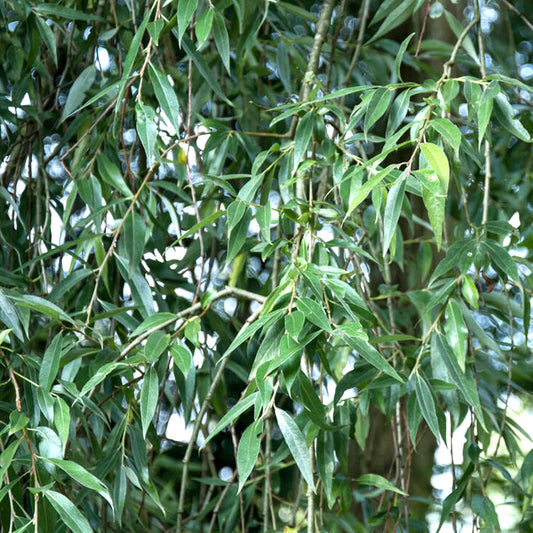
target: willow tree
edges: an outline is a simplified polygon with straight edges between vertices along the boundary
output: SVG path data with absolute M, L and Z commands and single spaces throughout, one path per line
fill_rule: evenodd
M 456 532 L 464 523 L 483 531 L 529 530 L 533 459 L 517 407 L 529 408 L 532 367 L 529 337 L 533 247 L 531 189 L 532 26 L 525 1 L 426 2 L 419 0 L 292 2 L 252 0 L 177 0 L 44 3 L 8 0 L 0 3 L 0 177 L 0 366 L 2 370 L 0 444 L 0 519 L 3 531 L 225 531 L 434 531 L 446 523 Z M 439 469 L 450 477 L 448 491 L 431 490 L 431 474 Z M 435 464 L 433 450 L 453 447 L 450 465 Z M 460 427 L 466 430 L 463 451 L 452 437 Z

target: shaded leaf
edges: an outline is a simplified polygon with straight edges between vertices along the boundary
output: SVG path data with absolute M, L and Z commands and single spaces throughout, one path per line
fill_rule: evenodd
M 239 475 L 239 483 L 238 492 L 240 492 L 253 469 L 257 460 L 259 454 L 261 438 L 257 435 L 262 431 L 262 420 L 258 420 L 246 428 L 240 439 L 237 451 L 237 467 Z
M 159 393 L 159 381 L 157 373 L 154 368 L 149 368 L 144 377 L 143 380 L 140 398 L 141 421 L 143 437 L 145 437 L 155 412 L 157 406 Z
M 277 422 L 284 439 L 304 479 L 312 491 L 316 493 L 310 454 L 304 436 L 291 416 L 283 410 L 275 406 L 274 408 Z

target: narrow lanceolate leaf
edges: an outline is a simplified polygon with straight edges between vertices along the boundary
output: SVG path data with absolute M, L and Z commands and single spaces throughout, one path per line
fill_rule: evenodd
M 412 378 L 414 384 L 416 396 L 420 410 L 430 429 L 438 442 L 440 435 L 438 421 L 434 399 L 430 389 L 424 378 L 417 373 L 415 373 Z
M 363 359 L 376 368 L 386 374 L 403 383 L 403 379 L 381 354 L 364 339 L 360 337 L 345 335 L 343 337 L 347 344 L 359 353 Z
M 364 126 L 364 133 L 367 134 L 369 129 L 383 116 L 388 108 L 392 96 L 392 92 L 385 88 L 379 88 L 374 91 L 367 109 Z
M 309 321 L 318 327 L 326 331 L 330 332 L 332 331 L 326 314 L 321 304 L 307 297 L 302 297 L 296 303 L 298 310 L 302 312 Z
M 178 0 L 177 15 L 178 37 L 178 42 L 181 43 L 182 38 L 187 28 L 193 17 L 195 11 L 198 5 L 198 0 Z
M 61 334 L 57 334 L 54 338 L 49 346 L 46 350 L 39 370 L 39 384 L 41 388 L 47 392 L 49 391 L 58 373 L 61 356 L 62 338 Z
M 430 121 L 429 126 L 439 133 L 446 142 L 448 144 L 452 147 L 457 156 L 459 153 L 459 149 L 461 142 L 462 136 L 461 132 L 458 127 L 449 120 L 444 118 L 437 118 Z
M 401 44 L 397 55 L 395 61 L 395 68 L 397 79 L 402 82 L 401 71 L 401 66 L 405 52 L 411 40 L 415 34 L 414 32 L 407 36 Z
M 69 91 L 62 115 L 61 122 L 78 108 L 82 104 L 87 92 L 91 88 L 96 76 L 96 69 L 94 65 L 90 65 L 85 69 L 83 70 L 73 84 Z
M 481 101 L 479 105 L 477 110 L 478 128 L 478 148 L 480 147 L 483 139 L 490 119 L 492 114 L 493 106 L 493 98 L 486 98 Z
M 294 147 L 294 152 L 293 173 L 303 160 L 308 148 L 312 135 L 314 121 L 312 113 L 308 112 L 299 122 L 295 132 Z
M 515 111 L 509 102 L 503 94 L 499 93 L 494 100 L 495 101 L 494 114 L 502 126 L 514 136 L 524 141 L 529 142 L 531 138 L 529 133 L 519 120 L 515 118 Z
M 446 307 L 445 314 L 444 330 L 449 343 L 460 367 L 463 372 L 465 371 L 466 348 L 468 335 L 468 331 L 459 305 L 454 299 L 450 299 Z
M 67 404 L 61 397 L 55 397 L 54 402 L 54 422 L 63 447 L 63 451 L 65 451 L 69 436 L 70 420 L 71 419 L 69 406 Z
M 216 46 L 226 70 L 231 76 L 230 67 L 230 52 L 229 39 L 225 21 L 222 15 L 217 10 L 214 15 L 213 24 L 213 33 Z
M 358 482 L 361 484 L 374 486 L 381 489 L 394 492 L 402 495 L 407 496 L 407 494 L 399 489 L 395 486 L 389 481 L 385 478 L 379 475 L 375 474 L 364 474 L 358 478 Z
M 155 156 L 155 150 L 157 139 L 157 126 L 155 120 L 155 111 L 149 106 L 145 105 L 139 101 L 136 105 L 136 129 L 146 154 L 148 164 L 151 165 Z
M 434 334 L 432 337 L 432 344 L 435 343 L 435 346 L 446 367 L 453 382 L 458 387 L 467 403 L 472 406 L 478 420 L 483 427 L 485 427 L 484 417 L 482 412 L 479 398 L 476 387 L 472 377 L 463 373 L 446 339 L 440 334 Z
M 439 251 L 441 246 L 445 212 L 446 196 L 442 184 L 434 171 L 427 169 L 419 171 L 415 171 L 423 186 L 422 193 L 424 204 L 428 212 L 429 219 L 434 232 L 437 248 Z
M 146 227 L 140 214 L 133 210 L 128 217 L 125 222 L 122 230 L 122 234 L 121 238 L 123 242 L 129 263 L 128 266 L 128 273 L 130 280 L 137 269 L 144 251 Z
M 72 533 L 92 533 L 93 531 L 87 519 L 67 497 L 55 491 L 47 490 L 44 494 L 47 499 L 51 504 L 59 515 L 64 524 L 74 532 Z
M 384 257 L 387 252 L 397 227 L 405 194 L 406 181 L 406 177 L 403 173 L 389 191 L 384 215 L 383 244 L 383 248 L 382 252 Z
M 430 166 L 436 173 L 443 187 L 444 193 L 447 193 L 449 181 L 450 172 L 448 159 L 441 148 L 432 143 L 423 143 L 420 148 L 423 154 L 427 160 Z
M 19 306 L 27 307 L 52 319 L 66 321 L 64 322 L 74 323 L 71 317 L 58 306 L 41 297 L 33 295 L 22 295 L 24 296 L 14 298 Z
M 258 435 L 262 430 L 262 421 L 258 420 L 250 425 L 243 433 L 238 445 L 237 456 L 237 467 L 239 475 L 239 483 L 238 492 L 240 492 L 252 471 L 256 462 L 259 453 L 261 440 Z
M 510 278 L 516 281 L 520 280 L 517 266 L 508 251 L 496 242 L 491 240 L 486 240 L 481 243 L 483 248 L 485 248 L 497 268 L 498 268 Z
M 321 431 L 318 436 L 317 441 L 317 464 L 321 482 L 324 488 L 329 507 L 331 508 L 334 501 L 332 493 L 334 468 L 335 466 L 335 460 L 333 440 L 333 433 L 330 431 Z
M 313 474 L 311 459 L 308 447 L 304 436 L 291 416 L 286 412 L 279 408 L 275 407 L 275 413 L 277 422 L 284 439 L 304 479 L 314 493 L 316 493 Z
M 213 17 L 214 9 L 209 7 L 206 11 L 204 11 L 197 21 L 194 28 L 197 42 L 197 47 L 199 50 L 207 39 L 211 30 L 212 25 L 213 21 Z
M 236 404 L 226 413 L 209 434 L 202 446 L 203 447 L 207 445 L 209 441 L 223 429 L 234 421 L 254 404 L 260 392 L 254 392 L 254 393 L 240 401 Z
M 167 77 L 162 72 L 152 65 L 149 65 L 149 71 L 150 79 L 158 102 L 164 112 L 170 121 L 176 132 L 178 132 L 180 127 L 179 120 L 179 103 L 176 94 Z
M 119 85 L 119 89 L 116 103 L 114 111 L 115 118 L 114 121 L 113 133 L 116 138 L 120 125 L 120 120 L 117 118 L 121 116 L 121 110 L 126 89 L 126 86 L 132 73 L 134 64 L 146 29 L 152 10 L 156 3 L 154 3 L 151 9 L 147 11 L 143 20 L 133 38 L 129 47 L 125 60 L 121 79 Z
M 0 287 L 0 321 L 4 323 L 9 329 L 11 329 L 17 338 L 22 341 L 24 340 L 24 335 L 23 331 L 21 327 L 19 318 L 15 308 L 11 302 L 6 296 L 2 289 Z
M 390 174 L 395 167 L 395 165 L 389 165 L 389 166 L 373 175 L 361 186 L 357 188 L 350 200 L 350 204 L 345 218 L 347 218 L 365 199 L 372 190 L 379 185 L 384 178 Z
M 181 45 L 186 53 L 193 61 L 198 70 L 198 71 L 215 93 L 227 104 L 231 107 L 235 106 L 227 97 L 221 87 L 208 64 L 203 56 L 199 54 L 190 39 L 185 34 L 182 39 Z
M 151 362 L 157 361 L 161 355 L 167 348 L 170 342 L 170 335 L 168 334 L 165 335 L 162 331 L 154 331 L 148 338 L 146 342 L 145 349 L 145 355 L 147 360 Z
M 104 498 L 110 505 L 113 509 L 113 502 L 107 488 L 102 481 L 92 474 L 79 464 L 72 461 L 52 458 L 43 458 L 44 461 L 54 464 L 62 470 L 69 476 L 80 484 L 96 492 Z
M 143 437 L 145 437 L 155 412 L 157 406 L 159 391 L 159 382 L 156 370 L 154 368 L 150 368 L 146 373 L 144 377 L 142 387 L 140 399 L 141 417 L 141 421 Z

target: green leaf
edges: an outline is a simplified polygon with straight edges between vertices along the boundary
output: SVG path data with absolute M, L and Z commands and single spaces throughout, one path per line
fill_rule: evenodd
M 520 279 L 517 266 L 507 250 L 493 240 L 485 240 L 481 242 L 481 247 L 486 250 L 494 265 L 503 273 L 513 280 L 518 282 Z
M 438 421 L 434 399 L 430 389 L 424 378 L 417 373 L 415 373 L 411 378 L 414 383 L 417 401 L 421 412 L 428 425 L 438 442 L 440 439 L 440 435 Z
M 356 189 L 355 193 L 350 197 L 350 204 L 346 214 L 345 219 L 353 212 L 368 195 L 377 186 L 395 169 L 396 165 L 389 165 L 389 166 L 370 177 L 366 182 Z
M 54 399 L 54 422 L 63 447 L 63 452 L 65 452 L 66 446 L 68 442 L 70 425 L 71 416 L 69 407 L 65 401 L 60 397 L 56 396 Z
M 296 302 L 297 309 L 305 315 L 306 319 L 321 329 L 330 332 L 332 331 L 329 321 L 322 305 L 315 301 L 307 297 L 302 297 Z
M 498 93 L 494 100 L 495 104 L 494 111 L 494 115 L 504 128 L 517 138 L 526 142 L 530 142 L 531 138 L 528 131 L 515 116 L 515 111 L 503 93 Z
M 243 413 L 251 407 L 259 396 L 259 392 L 255 392 L 239 401 L 226 413 L 211 431 L 202 445 L 202 448 L 206 446 L 211 439 L 215 436 L 223 429 L 234 421 Z
M 58 373 L 61 356 L 62 342 L 62 336 L 60 332 L 54 338 L 46 350 L 39 370 L 39 385 L 44 391 L 48 392 L 51 388 L 54 381 Z
M 200 49 L 207 39 L 211 31 L 213 19 L 214 8 L 207 8 L 198 19 L 195 25 L 195 33 L 197 41 L 197 48 Z
M 141 216 L 141 215 L 132 209 L 123 226 L 121 239 L 124 246 L 128 261 L 128 274 L 129 278 L 132 278 L 134 273 L 138 268 L 144 251 L 147 229 Z
M 401 44 L 395 60 L 395 66 L 396 76 L 398 80 L 402 81 L 401 72 L 401 66 L 405 52 L 411 40 L 415 33 L 413 32 L 403 40 Z
M 434 232 L 437 250 L 441 249 L 442 237 L 445 214 L 446 195 L 443 190 L 443 186 L 436 175 L 432 172 L 416 171 L 416 175 L 421 181 L 423 185 L 422 194 L 424 204 L 428 212 L 429 219 Z
M 237 451 L 237 468 L 239 475 L 239 480 L 238 493 L 240 492 L 251 473 L 255 465 L 259 454 L 261 438 L 257 435 L 262 432 L 263 426 L 262 420 L 257 420 L 245 429 L 240 439 Z
M 149 368 L 144 377 L 143 380 L 140 398 L 141 421 L 143 437 L 145 437 L 155 412 L 157 406 L 159 393 L 159 381 L 157 371 L 153 368 Z
M 0 320 L 4 323 L 6 327 L 12 330 L 15 335 L 20 341 L 24 341 L 24 333 L 21 327 L 20 320 L 15 308 L 10 301 L 5 295 L 4 291 L 0 287 Z
M 48 490 L 44 492 L 45 496 L 57 512 L 66 526 L 71 529 L 73 533 L 92 533 L 93 531 L 89 523 L 85 517 L 67 497 L 55 491 Z
M 80 396 L 84 396 L 92 389 L 101 383 L 110 374 L 115 370 L 120 367 L 125 365 L 123 363 L 119 362 L 112 361 L 101 366 L 98 370 L 84 385 L 80 392 Z
M 38 4 L 32 7 L 32 10 L 37 13 L 46 17 L 57 17 L 58 19 L 75 20 L 83 21 L 94 20 L 98 20 L 103 21 L 102 17 L 89 13 L 85 10 L 84 12 L 78 11 L 74 9 L 56 4 L 46 3 Z
M 413 15 L 423 2 L 423 0 L 404 0 L 399 3 L 395 2 L 388 2 L 394 6 L 395 6 L 393 10 L 389 12 L 384 21 L 377 31 L 364 45 L 368 45 L 397 27 Z M 378 20 L 375 16 L 372 22 L 373 23 Z
M 491 530 L 497 532 L 501 531 L 497 511 L 496 513 L 495 507 L 491 500 L 486 496 L 475 494 L 472 499 L 472 511 L 483 519 L 485 527 L 489 526 L 495 528 Z
M 278 425 L 285 441 L 304 479 L 313 492 L 316 492 L 313 475 L 313 471 L 310 454 L 304 436 L 291 416 L 286 412 L 278 407 L 274 406 L 275 414 Z
M 132 197 L 133 194 L 125 182 L 123 175 L 115 164 L 108 159 L 104 153 L 99 153 L 97 156 L 97 164 L 100 175 L 103 181 L 114 188 L 126 197 Z
M 176 344 L 170 347 L 170 353 L 174 361 L 178 367 L 185 377 L 187 376 L 192 362 L 192 355 L 189 349 L 185 345 L 181 344 Z
M 305 320 L 305 313 L 299 310 L 292 312 L 285 317 L 285 328 L 287 332 L 293 339 L 297 340 L 298 336 L 302 331 Z
M 135 337 L 145 332 L 154 328 L 162 327 L 164 325 L 169 325 L 178 320 L 178 318 L 176 314 L 168 312 L 158 312 L 148 317 L 131 333 L 131 337 Z
M 387 252 L 397 227 L 405 194 L 406 182 L 406 176 L 404 172 L 390 189 L 389 192 L 385 209 L 383 224 L 384 224 L 383 235 L 383 244 L 382 253 L 384 257 Z
M 473 408 L 479 423 L 484 427 L 486 427 L 476 387 L 472 377 L 463 373 L 446 339 L 440 334 L 434 334 L 432 337 L 432 346 L 435 342 L 435 346 L 443 361 L 448 371 L 453 383 L 457 386 L 467 403 Z
M 113 503 L 111 497 L 107 488 L 102 481 L 88 471 L 82 466 L 75 462 L 67 460 L 51 458 L 42 458 L 43 461 L 54 464 L 62 470 L 73 479 L 80 484 L 96 492 L 106 500 L 113 509 Z
M 228 240 L 228 248 L 226 261 L 228 265 L 239 253 L 244 245 L 245 244 L 252 216 L 251 210 L 247 208 L 244 213 L 243 217 L 229 233 Z
M 224 66 L 228 74 L 231 75 L 230 64 L 230 50 L 229 39 L 224 18 L 217 10 L 214 14 L 213 27 L 213 33 L 216 46 L 222 60 Z
M 489 98 L 483 98 L 479 105 L 477 109 L 478 129 L 478 148 L 480 147 L 493 111 L 493 97 Z
M 314 121 L 313 114 L 311 111 L 299 120 L 295 133 L 294 142 L 293 173 L 295 172 L 301 162 L 305 160 L 305 156 L 312 136 Z
M 118 118 L 122 116 L 121 110 L 123 103 L 123 99 L 125 95 L 126 88 L 133 70 L 134 63 L 136 59 L 151 13 L 156 4 L 154 3 L 149 11 L 148 9 L 143 20 L 136 32 L 131 42 L 125 59 L 121 78 L 119 84 L 117 98 L 114 111 L 114 120 L 113 135 L 117 138 L 120 125 Z
M 177 13 L 178 41 L 181 46 L 182 39 L 190 23 L 197 8 L 198 4 L 198 0 L 178 0 Z
M 8 447 L 7 445 L 0 455 L 0 481 L 3 486 L 4 481 L 4 477 L 7 471 L 10 467 L 12 463 L 14 457 L 21 442 L 24 437 L 22 437 L 12 442 Z
M 468 331 L 459 305 L 454 299 L 450 299 L 446 307 L 445 316 L 444 328 L 449 344 L 457 359 L 459 365 L 462 371 L 465 372 L 466 349 L 467 345 Z
M 429 122 L 429 126 L 442 136 L 443 139 L 452 147 L 457 157 L 459 154 L 459 150 L 461 142 L 462 136 L 461 132 L 458 127 L 449 120 L 445 118 L 434 118 Z
M 464 30 L 462 25 L 449 10 L 445 10 L 444 12 L 447 22 L 457 38 L 461 36 Z M 475 63 L 479 65 L 479 59 L 474 45 L 469 35 L 463 38 L 462 46 L 466 52 L 471 58 Z
M 265 242 L 271 242 L 271 231 L 270 227 L 271 223 L 271 205 L 267 202 L 264 206 L 259 206 L 256 210 L 256 219 L 260 229 L 260 233 L 262 238 Z
M 375 474 L 364 474 L 358 478 L 358 482 L 361 484 L 373 486 L 387 491 L 391 491 L 404 496 L 407 496 L 407 494 L 396 487 L 389 481 L 383 477 L 379 475 Z
M 368 106 L 365 118 L 364 127 L 365 137 L 369 129 L 386 113 L 392 97 L 392 92 L 386 88 L 379 88 L 373 91 L 372 97 Z
M 53 302 L 61 301 L 65 294 L 79 284 L 89 276 L 93 275 L 93 270 L 83 268 L 70 273 L 66 277 L 56 284 L 48 296 L 49 300 Z
M 198 53 L 189 38 L 185 35 L 182 40 L 181 45 L 188 56 L 192 59 L 198 70 L 198 71 L 215 93 L 220 98 L 230 107 L 234 107 L 234 105 L 226 96 L 215 76 L 213 74 L 204 57 Z
M 321 430 L 317 439 L 317 464 L 321 482 L 326 496 L 329 508 L 331 509 L 335 500 L 333 496 L 333 478 L 335 466 L 335 458 L 333 440 L 333 435 L 331 431 Z
M 17 297 L 12 298 L 22 307 L 27 307 L 37 312 L 56 320 L 61 320 L 73 324 L 74 322 L 69 315 L 66 314 L 61 308 L 41 297 L 33 295 L 24 295 L 20 297 Z
M 55 65 L 57 66 L 58 62 L 56 44 L 55 37 L 52 29 L 42 17 L 36 15 L 35 19 L 39 33 L 43 41 L 50 52 Z
M 94 65 L 90 65 L 81 72 L 72 85 L 69 91 L 60 122 L 62 122 L 76 110 L 83 102 L 86 96 L 87 91 L 91 88 L 95 80 L 96 74 L 96 69 Z
M 151 165 L 155 157 L 155 148 L 157 140 L 157 126 L 155 120 L 156 117 L 155 112 L 150 106 L 145 105 L 140 101 L 138 101 L 135 108 L 136 112 L 136 129 L 146 154 L 148 165 Z
M 410 90 L 404 90 L 397 96 L 392 105 L 388 117 L 386 132 L 386 137 L 389 138 L 395 133 L 404 120 L 408 112 L 411 94 Z
M 448 190 L 449 179 L 450 175 L 449 163 L 447 158 L 442 149 L 433 143 L 423 143 L 420 147 L 423 154 L 431 167 L 436 173 L 442 185 L 444 194 L 446 194 Z
M 168 348 L 170 341 L 170 334 L 165 334 L 161 331 L 153 331 L 147 339 L 144 351 L 147 361 L 152 362 L 156 362 L 164 351 Z
M 174 128 L 177 134 L 180 130 L 179 103 L 176 94 L 167 77 L 161 71 L 151 64 L 149 66 L 149 74 L 153 89 L 159 104 Z
M 369 344 L 364 338 L 348 335 L 344 333 L 342 337 L 350 347 L 357 351 L 361 356 L 364 359 L 371 365 L 382 372 L 392 377 L 403 384 L 404 381 L 396 371 L 376 349 Z

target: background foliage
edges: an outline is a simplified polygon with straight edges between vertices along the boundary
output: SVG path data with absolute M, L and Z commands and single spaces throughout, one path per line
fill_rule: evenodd
M 529 345 L 533 241 L 531 178 L 532 25 L 526 18 L 529 2 L 388 0 L 297 2 L 246 0 L 48 2 L 0 1 L 0 176 L 0 363 L 3 375 L 0 390 L 0 518 L 2 531 L 241 531 L 435 531 L 438 527 L 490 531 L 531 531 L 532 454 L 520 410 L 529 407 L 533 365 Z M 453 449 L 446 464 L 435 461 L 436 444 Z M 431 489 L 432 472 L 450 480 L 446 490 Z M 464 443 L 452 438 L 458 427 L 465 433 Z

